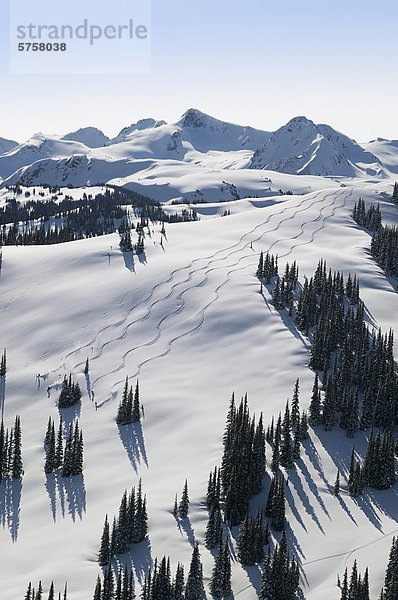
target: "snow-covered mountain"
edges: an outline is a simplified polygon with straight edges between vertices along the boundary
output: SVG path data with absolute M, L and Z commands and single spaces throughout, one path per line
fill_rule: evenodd
M 273 133 L 222 121 L 191 107 L 176 123 L 168 123 L 150 118 L 141 120 L 125 128 L 111 141 L 96 128 L 86 128 L 64 136 L 37 134 L 25 143 L 18 145 L 0 157 L 0 176 L 8 183 L 22 182 L 31 185 L 50 183 L 54 185 L 82 185 L 86 182 L 105 183 L 111 180 L 127 178 L 146 168 L 151 160 L 151 175 L 155 196 L 157 192 L 165 189 L 164 166 L 173 163 L 173 178 L 177 166 L 180 178 L 185 178 L 191 171 L 195 172 L 193 192 L 205 193 L 200 181 L 200 166 L 208 172 L 250 169 L 276 171 L 281 173 L 333 177 L 383 178 L 398 170 L 398 150 L 393 142 L 371 143 L 365 148 L 343 134 L 324 124 L 317 125 L 306 117 L 297 117 Z M 220 183 L 229 177 L 221 175 Z M 188 164 L 199 168 L 187 169 Z M 163 191 L 158 198 L 165 200 Z M 170 200 L 176 196 L 166 194 Z
M 166 121 L 162 120 L 158 121 L 152 118 L 146 118 L 138 121 L 137 122 L 123 128 L 116 137 L 110 140 L 110 144 L 121 142 L 128 140 L 134 132 L 158 127 L 166 124 Z
M 377 138 L 376 140 L 363 144 L 365 149 L 375 155 L 383 166 L 392 173 L 398 173 L 398 140 L 390 140 L 382 138 Z
M 53 158 L 70 157 L 75 154 L 90 154 L 90 149 L 82 143 L 74 141 L 64 140 L 60 136 L 37 133 L 27 141 L 16 146 L 8 152 L 0 157 L 0 175 L 4 180 L 22 167 L 28 166 L 44 158 Z
M 301 116 L 294 118 L 275 132 L 265 144 L 255 152 L 249 166 L 255 169 L 267 169 L 294 174 L 306 174 L 328 176 L 382 176 L 384 172 L 382 165 L 376 156 L 365 150 L 353 140 L 329 126 L 322 124 L 318 125 L 305 117 Z
M 268 132 L 260 130 L 247 126 L 238 125 L 222 121 L 193 108 L 189 108 L 176 124 L 176 125 L 181 132 L 182 138 L 188 142 L 199 152 L 208 152 L 209 150 L 230 151 L 245 149 L 253 151 L 268 140 L 271 134 Z
M 76 141 L 85 145 L 90 148 L 95 148 L 103 146 L 111 140 L 107 137 L 104 133 L 98 129 L 94 127 L 87 127 L 81 128 L 79 130 L 65 134 L 62 139 L 67 140 Z
M 4 138 L 0 138 L 0 155 L 7 152 L 11 150 L 15 147 L 18 146 L 18 142 Z

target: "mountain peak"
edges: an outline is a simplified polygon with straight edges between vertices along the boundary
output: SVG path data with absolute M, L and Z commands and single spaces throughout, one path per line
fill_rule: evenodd
M 72 141 L 76 141 L 82 143 L 88 147 L 93 148 L 101 147 L 105 145 L 109 140 L 109 139 L 103 132 L 96 128 L 91 126 L 88 126 L 66 134 L 63 137 L 64 140 Z
M 190 127 L 199 128 L 206 127 L 208 123 L 212 118 L 208 115 L 194 108 L 189 108 L 182 116 L 179 123 L 182 127 Z

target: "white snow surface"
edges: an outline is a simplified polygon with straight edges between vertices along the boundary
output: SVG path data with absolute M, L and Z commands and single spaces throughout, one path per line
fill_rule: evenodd
M 359 274 L 363 299 L 375 326 L 398 328 L 396 284 L 388 280 L 368 254 L 370 236 L 353 222 L 349 214 L 357 197 L 379 202 L 386 221 L 397 222 L 396 208 L 385 200 L 393 182 L 347 181 L 344 188 L 321 179 L 325 186 L 305 195 L 282 196 L 231 202 L 232 216 L 166 226 L 166 239 L 161 247 L 160 226 L 151 226 L 145 240 L 145 258 L 133 260 L 119 251 L 117 234 L 52 246 L 4 247 L 1 277 L 0 341 L 7 350 L 8 366 L 4 411 L 5 424 L 11 427 L 16 413 L 21 415 L 25 474 L 20 491 L 15 483 L 0 505 L 0 529 L 2 600 L 22 599 L 29 580 L 42 580 L 46 592 L 52 579 L 59 590 L 68 579 L 70 600 L 91 599 L 99 568 L 96 559 L 105 514 L 116 515 L 123 491 L 142 480 L 148 501 L 150 542 L 134 546 L 124 560 L 131 561 L 137 581 L 137 592 L 151 561 L 166 554 L 171 556 L 173 572 L 179 560 L 188 568 L 194 539 L 199 541 L 206 584 L 212 572 L 213 556 L 203 545 L 207 516 L 204 500 L 209 470 L 221 462 L 223 425 L 233 389 L 238 398 L 247 392 L 251 412 L 263 413 L 266 426 L 290 396 L 297 376 L 300 380 L 302 409 L 308 406 L 314 376 L 308 367 L 308 341 L 293 327 L 286 313 L 274 311 L 267 290 L 263 298 L 254 274 L 260 250 L 278 253 L 282 269 L 286 260 L 298 260 L 301 278 L 312 274 L 320 257 L 326 258 L 330 268 Z M 344 478 L 340 499 L 331 494 L 338 467 L 345 476 L 353 442 L 338 428 L 329 434 L 317 428 L 305 443 L 301 458 L 290 472 L 287 493 L 288 542 L 300 562 L 303 592 L 308 600 L 339 600 L 335 576 L 357 559 L 360 571 L 369 564 L 372 598 L 378 598 L 393 534 L 398 532 L 397 486 L 382 492 L 367 489 L 360 500 L 347 496 Z M 81 406 L 77 409 L 85 441 L 84 476 L 63 480 L 45 476 L 43 440 L 49 415 L 58 420 L 56 401 L 63 376 L 72 372 L 84 391 Z M 126 375 L 133 385 L 138 376 L 145 410 L 141 433 L 127 453 L 117 430 L 115 415 Z M 260 575 L 257 567 L 243 568 L 234 561 L 232 584 L 237 600 L 254 600 Z M 189 519 L 179 530 L 172 514 L 174 495 L 180 493 L 187 477 L 191 500 Z M 214 217 L 225 209 L 224 203 L 200 207 Z M 364 435 L 357 433 L 354 442 L 358 451 L 365 449 Z M 87 355 L 90 360 L 89 383 L 82 373 Z M 252 509 L 264 506 L 264 493 L 253 500 Z M 87 389 L 94 389 L 98 410 L 91 403 Z M 236 527 L 231 540 L 235 546 Z M 39 388 L 35 376 L 41 374 Z
M 381 138 L 376 139 L 363 145 L 366 149 L 377 157 L 386 169 L 388 169 L 391 173 L 398 174 L 398 140 L 389 140 Z
M 80 142 L 90 148 L 95 148 L 103 146 L 111 140 L 107 137 L 104 133 L 98 129 L 94 127 L 84 127 L 86 128 L 81 128 L 76 131 L 65 134 L 63 137 L 64 140 L 68 140 Z

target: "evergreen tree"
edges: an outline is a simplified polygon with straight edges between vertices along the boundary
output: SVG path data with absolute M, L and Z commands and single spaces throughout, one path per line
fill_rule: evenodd
M 185 579 L 184 574 L 184 569 L 182 564 L 178 563 L 175 576 L 173 582 L 172 588 L 173 592 L 173 600 L 184 600 Z
M 98 559 L 99 565 L 103 566 L 108 564 L 112 558 L 110 552 L 110 534 L 108 518 L 106 514 L 104 525 L 101 541 Z
M 227 542 L 223 545 L 221 542 L 218 555 L 216 556 L 209 587 L 212 596 L 216 598 L 227 598 L 231 593 L 231 565 L 229 552 Z
M 398 538 L 393 537 L 388 563 L 385 576 L 384 589 L 383 587 L 384 600 L 395 600 L 398 596 Z
M 299 395 L 299 379 L 296 379 L 295 385 L 292 398 L 291 409 L 291 425 L 294 432 L 297 429 L 300 422 L 300 418 Z
M 203 572 L 198 544 L 196 543 L 193 550 L 190 566 L 185 589 L 185 600 L 202 600 L 207 597 L 205 591 L 203 581 Z
M 50 585 L 48 597 L 48 600 L 55 600 L 55 598 L 54 585 L 53 580 Z
M 282 426 L 282 442 L 280 456 L 280 463 L 283 467 L 287 468 L 291 468 L 293 465 L 293 454 L 292 450 L 291 429 L 291 420 L 289 406 L 287 402 L 285 410 L 285 413 Z
M 189 503 L 188 484 L 186 479 L 185 482 L 181 498 L 178 509 L 178 514 L 181 519 L 185 519 L 188 515 L 189 507 Z
M 219 508 L 212 508 L 210 512 L 209 518 L 206 529 L 205 536 L 205 543 L 208 548 L 213 548 L 219 545 L 222 539 L 222 520 L 221 513 Z
M 79 384 L 72 381 L 72 377 L 70 373 L 69 377 L 65 376 L 62 385 L 60 394 L 58 400 L 58 408 L 68 408 L 74 405 L 80 401 L 82 396 Z
M 13 458 L 12 465 L 12 479 L 21 479 L 23 475 L 22 448 L 21 425 L 19 416 L 15 417 L 14 436 Z
M 321 401 L 319 389 L 319 384 L 318 377 L 317 373 L 316 373 L 314 382 L 312 392 L 311 400 L 309 410 L 309 423 L 312 427 L 318 425 L 321 421 Z
M 54 424 L 52 421 L 51 427 L 51 431 L 46 450 L 46 456 L 44 470 L 46 474 L 53 473 L 57 467 L 56 456 L 56 450 L 55 431 Z
M 337 497 L 340 493 L 340 472 L 338 469 L 334 485 L 334 493 Z
M 99 576 L 97 576 L 97 579 L 95 588 L 94 593 L 93 600 L 101 600 L 102 598 L 102 590 L 101 581 Z

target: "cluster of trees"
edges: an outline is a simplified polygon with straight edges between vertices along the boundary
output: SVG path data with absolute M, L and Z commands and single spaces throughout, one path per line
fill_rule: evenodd
M 294 294 L 298 280 L 298 268 L 295 261 L 292 265 L 286 264 L 285 271 L 282 278 L 278 277 L 274 288 L 272 294 L 273 303 L 276 309 L 278 310 L 286 308 L 291 316 L 294 304 Z
M 36 591 L 32 584 L 33 583 L 29 582 L 27 590 L 23 600 L 68 600 L 67 583 L 65 583 L 63 593 L 59 592 L 56 594 L 53 581 L 51 582 L 47 596 L 44 595 L 43 587 L 41 581 L 39 581 Z
M 142 485 L 140 480 L 137 491 L 134 486 L 128 496 L 126 489 L 122 498 L 119 509 L 118 517 L 113 519 L 112 529 L 111 531 L 107 514 L 106 516 L 100 546 L 98 561 L 100 565 L 108 565 L 117 554 L 122 554 L 128 550 L 130 545 L 138 543 L 142 541 L 146 538 L 148 530 L 148 520 L 146 504 L 146 498 L 142 491 Z
M 260 254 L 256 275 L 259 279 L 264 279 L 266 284 L 270 283 L 273 277 L 278 277 L 278 255 L 271 255 L 268 251 L 264 257 L 264 253 L 261 250 Z
M 393 537 L 392 544 L 385 576 L 384 586 L 381 592 L 380 600 L 395 600 L 398 596 L 398 538 Z
M 285 481 L 282 473 L 278 472 L 272 478 L 270 487 L 268 493 L 265 510 L 265 514 L 269 517 L 272 527 L 278 531 L 282 531 L 285 525 Z M 267 535 L 268 529 L 268 524 L 265 532 Z M 269 536 L 265 535 L 266 539 Z
M 206 595 L 203 580 L 203 571 L 198 544 L 195 544 L 192 554 L 190 566 L 186 582 L 184 576 L 184 570 L 182 565 L 178 563 L 174 578 L 171 578 L 170 559 L 165 557 L 160 561 L 155 560 L 154 566 L 146 577 L 144 583 L 141 595 L 141 600 L 206 600 Z
M 323 388 L 324 398 L 322 403 L 318 387 L 318 379 L 316 375 L 309 411 L 309 420 L 311 425 L 322 423 L 327 430 L 332 428 L 337 422 L 352 437 L 358 428 L 365 429 L 374 426 L 390 427 L 395 424 L 398 412 L 398 377 L 395 373 L 393 351 L 394 341 L 392 331 L 387 334 L 369 329 L 364 320 L 364 306 L 359 297 L 359 287 L 357 279 L 349 277 L 345 286 L 343 275 L 337 272 L 327 274 L 325 261 L 320 261 L 314 277 L 304 286 L 298 302 L 296 318 L 298 327 L 312 337 L 311 356 L 310 366 L 316 371 L 323 371 Z
M 197 211 L 193 209 L 192 210 L 182 209 L 180 213 L 171 213 L 167 215 L 166 221 L 170 223 L 181 222 L 185 222 L 198 221 L 199 219 Z
M 269 551 L 264 563 L 261 585 L 259 596 L 260 600 L 293 600 L 299 588 L 299 570 L 298 565 L 294 558 L 289 556 L 285 531 L 283 531 L 280 541 L 273 552 Z
M 266 439 L 272 448 L 271 470 L 275 473 L 278 471 L 280 465 L 286 468 L 291 468 L 296 460 L 300 458 L 301 448 L 301 442 L 308 437 L 308 417 L 305 411 L 300 414 L 299 393 L 299 379 L 297 379 L 294 387 L 291 405 L 291 409 L 288 399 L 285 409 L 283 418 L 280 412 L 275 425 L 273 417 L 270 425 L 267 429 L 266 435 Z
M 239 407 L 235 406 L 234 393 L 230 403 L 223 440 L 223 453 L 221 469 L 221 480 L 224 503 L 225 518 L 231 526 L 241 523 L 248 511 L 250 499 L 261 490 L 263 477 L 265 473 L 266 464 L 265 451 L 265 437 L 262 414 L 257 421 L 250 416 L 247 400 L 247 395 L 241 399 Z
M 343 580 L 342 582 L 338 582 L 341 589 L 341 593 L 340 600 L 370 600 L 369 591 L 369 578 L 368 569 L 367 567 L 362 577 L 360 573 L 359 575 L 356 559 L 353 564 L 350 576 L 349 578 L 347 568 L 345 570 Z
M 340 600 L 370 600 L 369 587 L 369 576 L 367 567 L 362 577 L 358 572 L 357 562 L 355 560 L 349 577 L 346 567 L 342 581 L 338 578 L 338 585 L 341 591 Z M 380 595 L 379 600 L 396 600 L 398 597 L 398 538 L 394 537 L 392 543 L 385 575 L 384 585 Z
M 360 225 L 368 229 L 376 232 L 381 225 L 382 221 L 382 217 L 379 205 L 372 204 L 367 210 L 363 199 L 359 198 L 358 202 L 355 203 L 354 208 L 352 214 L 352 218 Z
M 379 205 L 372 204 L 367 210 L 363 200 L 359 199 L 358 203 L 355 204 L 352 216 L 356 222 L 374 232 L 372 237 L 371 246 L 371 254 L 387 275 L 398 276 L 398 229 L 394 226 L 382 226 L 382 219 Z M 396 181 L 394 185 L 392 200 L 394 204 L 398 204 L 398 185 Z
M 348 491 L 351 496 L 355 497 L 361 494 L 365 484 L 380 490 L 389 489 L 393 484 L 395 480 L 395 443 L 393 435 L 390 430 L 385 430 L 382 435 L 380 431 L 376 434 L 372 431 L 369 441 L 367 451 L 363 461 L 355 457 L 355 449 L 352 450 L 349 472 L 348 483 Z
M 94 197 L 87 197 L 87 195 L 78 201 L 66 196 L 60 203 L 53 199 L 45 202 L 32 200 L 22 205 L 15 200 L 8 203 L 1 216 L 4 226 L 0 237 L 3 245 L 24 245 L 53 244 L 112 233 L 116 230 L 118 222 L 122 219 L 127 217 L 127 210 L 121 206 L 122 198 L 119 194 L 112 193 L 108 188 L 104 194 L 98 194 Z M 51 216 L 53 220 L 53 224 L 48 223 Z M 12 224 L 8 229 L 6 223 Z
M 120 237 L 121 235 L 119 245 L 123 252 L 133 251 L 137 254 L 140 254 L 144 252 L 145 246 L 144 241 L 144 237 L 142 233 L 139 234 L 137 242 L 133 245 L 132 241 L 131 236 L 130 230 L 120 232 L 119 228 Z
M 126 205 L 133 207 L 134 214 L 144 220 L 173 222 L 182 221 L 197 220 L 197 213 L 193 211 L 184 211 L 179 215 L 169 215 L 164 212 L 160 203 L 130 190 L 113 186 L 108 186 L 105 191 L 94 196 L 84 193 L 80 200 L 76 200 L 67 195 L 59 202 L 57 196 L 53 196 L 50 200 L 29 200 L 23 203 L 15 199 L 9 200 L 5 207 L 0 207 L 0 223 L 3 227 L 0 233 L 0 245 L 31 245 L 60 243 L 90 237 L 103 235 L 115 232 L 122 223 L 128 223 L 128 211 Z M 139 252 L 144 240 L 141 236 L 137 244 Z M 53 217 L 53 224 L 48 223 Z
M 1 421 L 0 428 L 0 484 L 5 479 L 10 478 L 17 479 L 21 479 L 24 473 L 23 469 L 22 452 L 22 438 L 20 417 L 16 415 L 14 427 L 5 429 L 3 420 Z
M 164 556 L 161 561 L 155 560 L 153 567 L 145 578 L 141 596 L 141 600 L 184 600 L 185 583 L 184 570 L 183 565 L 178 563 L 174 578 L 171 577 L 170 559 Z
M 269 535 L 268 524 L 264 528 L 263 516 L 260 511 L 255 518 L 252 518 L 247 515 L 241 525 L 237 545 L 239 562 L 244 565 L 253 565 L 256 563 L 261 563 L 265 557 L 264 546 L 269 543 Z
M 104 571 L 102 579 L 98 575 L 94 591 L 93 600 L 135 600 L 134 581 L 132 570 L 129 574 L 128 572 L 127 565 L 124 569 L 120 569 L 116 577 L 113 572 L 112 567 L 109 565 Z
M 82 395 L 80 387 L 78 382 L 74 382 L 70 373 L 69 377 L 65 376 L 63 380 L 60 394 L 58 399 L 57 404 L 59 408 L 68 408 L 78 403 L 81 399 Z
M 371 246 L 371 253 L 386 274 L 396 276 L 398 275 L 398 229 L 394 226 L 389 226 L 388 225 L 379 227 L 372 237 Z
M 227 541 L 224 543 L 220 542 L 219 550 L 215 560 L 209 586 L 211 594 L 215 598 L 227 598 L 232 593 L 231 582 L 231 560 L 230 553 Z
M 136 383 L 135 389 L 133 392 L 133 387 L 128 385 L 128 377 L 126 377 L 125 384 L 116 419 L 117 425 L 128 425 L 140 421 L 141 414 L 140 392 L 138 379 Z
M 210 472 L 208 482 L 206 497 L 207 508 L 209 513 L 209 517 L 206 528 L 205 537 L 206 546 L 211 549 L 219 546 L 222 541 L 223 529 L 222 523 L 223 521 L 220 504 L 221 496 L 221 473 L 219 468 L 215 467 L 213 472 Z
M 52 473 L 61 468 L 61 473 L 63 477 L 70 477 L 76 475 L 81 474 L 83 470 L 83 453 L 84 447 L 82 430 L 80 429 L 78 420 L 73 427 L 72 423 L 70 425 L 64 448 L 63 437 L 63 422 L 60 418 L 57 434 L 55 432 L 55 425 L 50 416 L 44 441 L 46 455 L 44 469 L 46 474 Z

